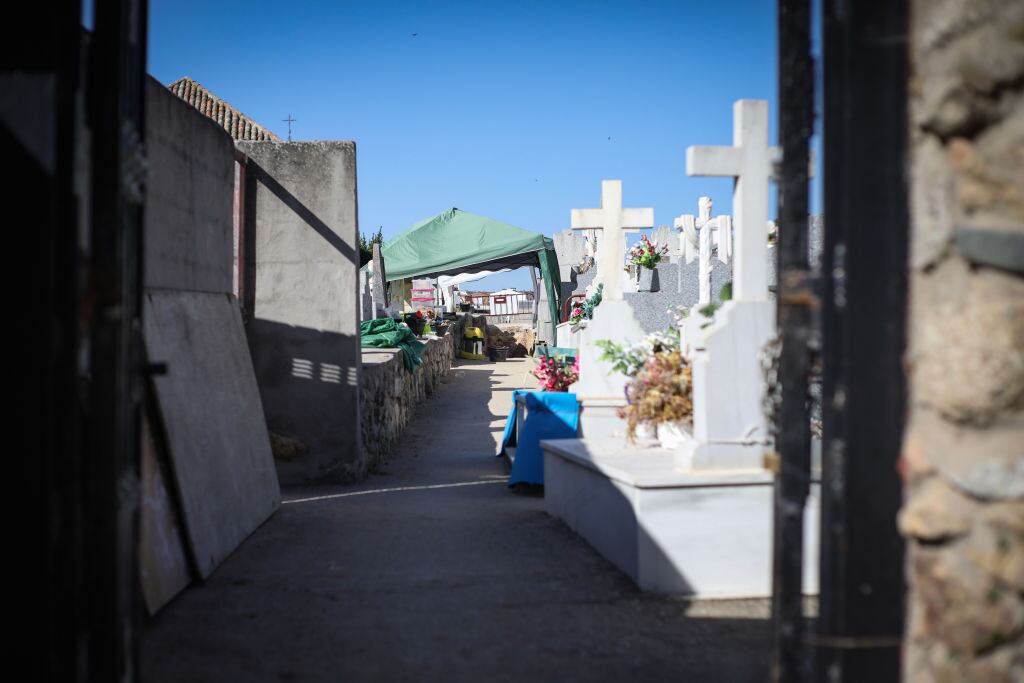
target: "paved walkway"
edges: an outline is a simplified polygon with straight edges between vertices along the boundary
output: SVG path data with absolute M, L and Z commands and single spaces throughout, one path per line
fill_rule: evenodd
M 356 486 L 285 491 L 284 507 L 231 556 L 206 584 L 187 590 L 159 614 L 144 632 L 141 667 L 145 681 L 767 681 L 770 634 L 766 601 L 695 603 L 644 594 L 572 532 L 544 513 L 542 497 L 513 492 L 504 485 L 504 469 L 493 455 L 515 387 L 533 386 L 525 360 L 502 363 L 462 364 L 413 421 L 385 471 Z

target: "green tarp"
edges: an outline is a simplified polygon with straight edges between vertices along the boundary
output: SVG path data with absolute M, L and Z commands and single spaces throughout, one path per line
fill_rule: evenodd
M 402 352 L 405 368 L 412 374 L 421 363 L 421 355 L 426 345 L 418 341 L 414 333 L 406 326 L 401 324 L 390 318 L 383 318 L 361 322 L 360 327 L 361 347 L 399 348 Z
M 553 340 L 559 317 L 560 274 L 552 240 L 539 233 L 532 232 L 489 218 L 453 208 L 419 222 L 383 245 L 381 251 L 388 281 L 419 277 L 431 277 L 526 266 L 539 267 L 545 284 L 551 318 Z

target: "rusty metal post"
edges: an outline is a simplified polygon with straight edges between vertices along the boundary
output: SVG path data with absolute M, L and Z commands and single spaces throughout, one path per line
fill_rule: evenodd
M 809 147 L 813 126 L 813 64 L 810 49 L 810 0 L 780 0 L 778 4 L 779 56 L 779 138 L 783 153 L 779 181 L 779 216 L 777 317 L 781 342 L 778 373 L 782 399 L 777 418 L 777 442 L 779 465 L 775 488 L 773 556 L 773 606 L 774 640 L 773 681 L 792 682 L 805 680 L 810 668 L 803 640 L 802 580 L 804 509 L 809 491 L 810 473 L 810 434 L 808 397 L 809 339 L 811 332 L 813 306 L 816 299 L 808 265 L 808 213 Z

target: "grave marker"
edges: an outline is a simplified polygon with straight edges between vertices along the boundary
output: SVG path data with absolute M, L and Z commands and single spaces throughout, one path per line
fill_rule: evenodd
M 768 298 L 767 227 L 768 184 L 772 175 L 772 152 L 767 143 L 767 101 L 739 100 L 734 105 L 734 145 L 730 147 L 690 147 L 687 151 L 687 174 L 693 175 L 730 176 L 735 178 L 733 208 L 736 213 L 734 231 L 733 296 L 713 317 L 691 321 L 701 329 L 699 334 L 684 333 L 693 365 L 693 396 L 694 410 L 692 438 L 677 454 L 677 463 L 683 469 L 760 468 L 770 440 L 762 404 L 764 382 L 758 356 L 775 331 L 775 305 Z M 710 218 L 709 202 L 706 215 Z
M 712 201 L 708 196 L 703 196 L 699 198 L 699 213 L 696 217 L 691 214 L 682 215 L 676 218 L 675 225 L 681 233 L 681 250 L 686 262 L 691 263 L 695 257 L 699 257 L 699 293 L 697 306 L 702 307 L 708 305 L 711 301 L 712 257 L 715 252 L 722 263 L 728 264 L 732 256 L 732 226 L 731 217 L 725 214 L 711 219 Z
M 636 232 L 653 226 L 654 218 L 653 208 L 622 208 L 622 184 L 620 180 L 603 180 L 602 185 L 602 195 L 601 208 L 591 209 L 573 209 L 571 213 L 571 227 L 575 230 L 586 230 L 601 229 L 601 235 L 597 245 L 597 280 L 604 284 L 603 300 L 622 300 L 622 277 L 626 247 L 625 232 Z
M 374 318 L 386 317 L 385 310 L 389 305 L 386 282 L 386 275 L 384 263 L 381 253 L 380 243 L 374 243 L 372 253 L 373 280 L 372 283 L 372 294 Z
M 740 301 L 762 301 L 767 299 L 767 244 L 764 233 L 767 222 L 768 183 L 772 176 L 772 161 L 773 151 L 768 144 L 768 109 L 766 100 L 739 100 L 734 105 L 734 146 L 692 146 L 687 149 L 687 174 L 691 176 L 723 176 L 735 178 L 733 197 L 733 211 L 735 215 L 735 258 L 733 288 L 734 299 Z
M 593 343 L 597 340 L 608 339 L 617 342 L 638 341 L 645 336 L 630 304 L 623 299 L 623 288 L 625 253 L 625 231 L 635 232 L 653 226 L 653 208 L 623 209 L 622 204 L 622 186 L 620 180 L 604 180 L 602 184 L 602 200 L 600 209 L 573 209 L 571 213 L 571 228 L 578 230 L 601 230 L 598 242 L 597 276 L 592 286 L 603 284 L 602 302 L 595 310 L 593 317 L 579 335 L 580 380 L 572 387 L 581 404 L 580 430 L 587 438 L 602 438 L 610 436 L 625 436 L 625 423 L 615 412 L 625 404 L 624 393 L 626 377 L 611 370 L 609 362 L 601 360 L 602 350 Z
M 613 434 L 592 432 L 586 416 L 598 401 L 581 399 L 583 438 L 545 441 L 545 505 L 549 514 L 561 519 L 637 582 L 642 589 L 712 598 L 761 597 L 771 596 L 771 529 L 774 474 L 764 467 L 763 456 L 772 447 L 762 404 L 764 382 L 758 356 L 775 331 L 775 303 L 767 298 L 767 194 L 771 171 L 767 141 L 767 104 L 744 100 L 735 104 L 736 127 L 734 147 L 698 147 L 688 150 L 688 174 L 735 176 L 734 200 L 736 249 L 733 264 L 734 297 L 715 312 L 690 314 L 686 326 L 696 328 L 686 352 L 693 366 L 693 430 L 677 450 L 647 449 L 607 438 Z M 630 339 L 631 332 L 625 328 L 633 318 L 627 302 L 611 301 L 601 305 L 583 335 L 590 339 L 607 338 Z M 817 592 L 817 486 L 811 485 L 804 530 L 803 587 L 808 595 Z M 702 202 L 703 231 L 697 233 L 697 217 L 684 221 L 692 240 L 685 248 L 710 260 L 714 245 L 710 202 Z M 580 382 L 611 382 L 600 377 L 601 365 L 588 365 L 587 344 L 582 345 Z M 717 241 L 721 254 L 728 252 L 725 230 Z M 626 309 L 625 317 L 614 314 L 616 303 Z M 588 377 L 587 367 L 596 369 L 598 377 Z

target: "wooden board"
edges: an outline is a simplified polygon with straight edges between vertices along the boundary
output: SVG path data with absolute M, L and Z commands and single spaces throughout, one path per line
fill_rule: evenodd
M 185 535 L 200 576 L 205 578 L 280 506 L 280 491 L 263 411 L 238 304 L 227 294 L 164 290 L 146 292 L 144 313 L 146 346 L 150 363 L 167 363 L 167 373 L 154 378 L 158 404 L 167 439 L 172 478 L 180 496 Z

